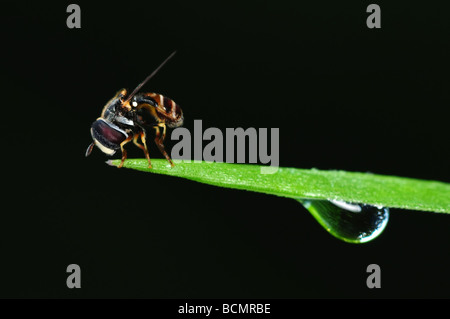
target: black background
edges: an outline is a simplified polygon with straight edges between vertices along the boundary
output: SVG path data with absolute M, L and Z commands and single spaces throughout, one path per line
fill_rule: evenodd
M 2 121 L 2 208 L 0 216 L 0 297 L 229 298 L 449 298 L 449 215 L 391 209 L 390 223 L 379 238 L 362 246 L 344 243 L 327 234 L 305 209 L 293 200 L 242 191 L 223 189 L 165 176 L 151 175 L 105 165 L 106 156 L 96 148 L 89 159 L 83 155 L 91 140 L 89 129 L 106 102 L 122 87 L 132 89 L 175 49 L 178 53 L 144 89 L 170 96 L 183 107 L 186 128 L 193 129 L 193 119 L 203 119 L 203 127 L 280 127 L 280 166 L 370 172 L 450 182 L 447 108 L 450 104 L 450 21 L 444 4 L 403 1 L 392 3 L 377 2 L 381 7 L 382 29 L 367 29 L 367 1 L 320 1 L 313 4 L 297 1 L 215 2 L 126 1 L 121 4 L 76 2 L 81 6 L 81 29 L 67 29 L 66 22 L 68 1 L 53 5 L 38 2 L 2 7 Z M 366 288 L 366 267 L 373 262 L 382 267 L 382 289 Z M 66 267 L 74 262 L 82 268 L 82 289 L 66 288 Z M 129 157 L 142 157 L 141 150 L 129 147 Z M 154 157 L 162 157 L 152 144 L 150 154 Z M 167 138 L 167 149 L 174 144 Z

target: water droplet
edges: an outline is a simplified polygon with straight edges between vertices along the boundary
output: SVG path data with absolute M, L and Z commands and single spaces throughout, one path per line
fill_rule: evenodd
M 389 216 L 389 208 L 372 206 L 363 204 L 356 204 L 339 201 L 318 200 L 306 199 L 297 199 L 315 218 L 326 230 L 334 236 L 344 241 L 352 243 L 364 243 L 372 240 L 381 234 L 388 222 Z

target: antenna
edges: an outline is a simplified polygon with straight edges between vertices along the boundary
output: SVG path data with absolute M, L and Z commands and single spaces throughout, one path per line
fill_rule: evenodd
M 175 55 L 176 51 L 174 51 L 148 76 L 140 83 L 128 97 L 123 104 L 127 104 L 132 98 L 142 87 L 144 85 L 168 62 L 171 58 Z

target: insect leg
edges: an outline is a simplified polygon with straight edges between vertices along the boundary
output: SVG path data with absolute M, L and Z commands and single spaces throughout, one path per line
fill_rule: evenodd
M 128 137 L 124 140 L 124 141 L 120 143 L 121 153 L 122 151 L 122 157 L 121 162 L 118 167 L 119 168 L 123 167 L 124 162 L 127 157 L 127 153 L 125 149 L 124 150 L 124 145 L 131 141 L 133 137 L 132 135 Z
M 135 135 L 133 139 L 133 143 L 143 150 L 146 157 L 148 161 L 149 165 L 149 166 L 147 167 L 152 168 L 151 162 L 149 154 L 146 143 L 145 132 L 142 132 L 138 135 Z M 138 143 L 138 137 L 140 136 L 143 145 Z
M 165 157 L 169 162 L 172 167 L 174 167 L 175 166 L 170 157 L 167 153 L 163 144 L 164 138 L 165 140 L 166 129 L 166 125 L 163 123 L 159 123 L 158 125 L 154 127 L 156 131 L 156 133 L 155 142 L 158 147 L 160 151 Z M 160 128 L 160 127 L 163 128 L 163 131 L 161 135 Z
M 137 146 L 142 150 L 143 150 L 145 154 L 146 151 L 146 147 L 145 149 L 144 145 L 143 145 L 138 142 L 138 138 L 142 135 L 141 134 L 137 134 L 135 135 L 134 135 L 133 139 L 133 143 Z

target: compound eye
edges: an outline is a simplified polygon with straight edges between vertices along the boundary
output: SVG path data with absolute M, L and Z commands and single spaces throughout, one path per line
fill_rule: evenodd
M 114 154 L 116 150 L 120 148 L 120 144 L 128 137 L 128 134 L 115 125 L 102 119 L 99 119 L 93 123 L 91 129 L 91 134 L 94 141 L 97 146 L 105 153 L 110 155 Z

